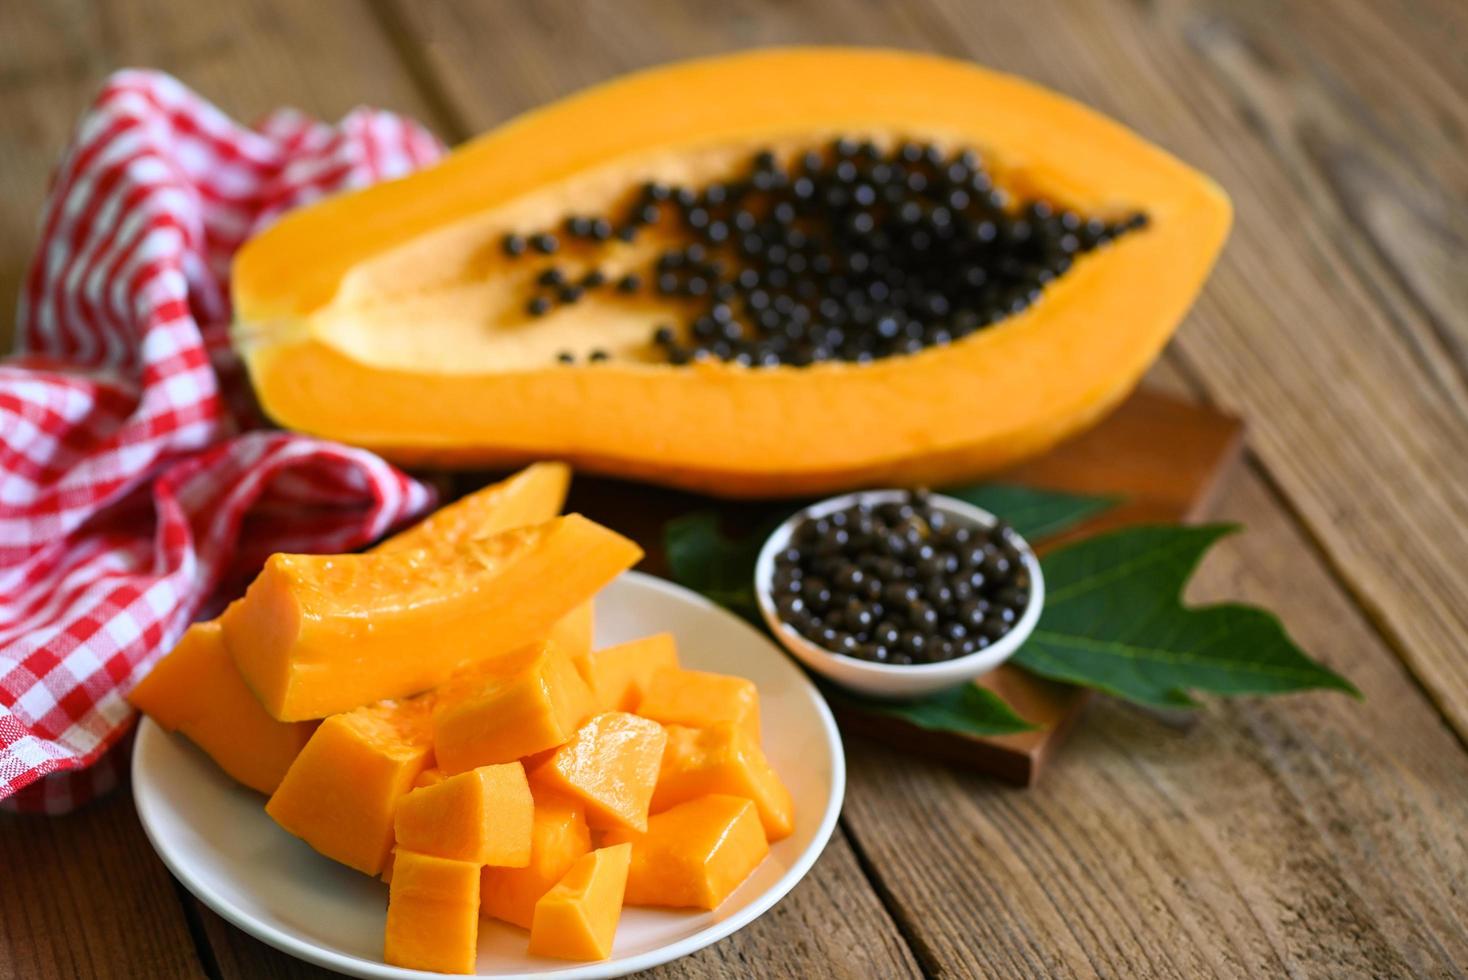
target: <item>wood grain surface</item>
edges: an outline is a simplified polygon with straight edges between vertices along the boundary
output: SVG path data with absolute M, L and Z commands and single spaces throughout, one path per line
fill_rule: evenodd
M 1245 598 L 1276 609 L 1299 640 L 1362 688 L 1363 702 L 1328 694 L 1209 703 L 1194 716 L 1159 716 L 1099 698 L 1045 783 L 1022 792 L 861 739 L 849 747 L 851 783 L 841 830 L 809 879 L 760 923 L 663 972 L 684 976 L 1464 976 L 1468 957 L 1468 585 L 1468 241 L 1468 9 L 1458 0 L 1180 0 L 1004 3 L 969 0 L 485 0 L 481 2 L 86 0 L 11 0 L 0 11 L 0 302 L 11 304 L 32 246 L 47 175 L 76 118 L 108 70 L 136 64 L 168 69 L 242 119 L 288 103 L 331 119 L 364 101 L 415 115 L 452 142 L 530 106 L 632 67 L 763 43 L 865 43 L 935 50 L 1023 74 L 1104 110 L 1217 177 L 1235 198 L 1238 223 L 1220 267 L 1151 380 L 1239 415 L 1248 423 L 1248 464 L 1219 497 L 1217 515 L 1247 525 L 1199 571 L 1194 599 Z M 267 977 L 320 975 L 252 941 L 186 897 L 152 856 L 124 792 L 63 820 L 0 818 L 0 977 Z M 648 514 L 669 495 L 600 483 L 579 490 Z

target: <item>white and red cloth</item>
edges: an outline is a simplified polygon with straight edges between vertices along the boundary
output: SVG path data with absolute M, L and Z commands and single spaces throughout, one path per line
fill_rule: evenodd
M 62 813 L 115 784 L 133 717 L 124 696 L 199 614 L 221 583 L 252 571 L 273 551 L 342 552 L 364 545 L 432 504 L 432 491 L 366 451 L 259 427 L 228 342 L 230 258 L 247 237 L 290 208 L 332 192 L 406 173 L 439 157 L 439 142 L 415 124 L 385 112 L 358 109 L 332 127 L 291 111 L 277 111 L 253 129 L 240 126 L 170 76 L 143 70 L 115 74 L 81 121 L 58 169 L 43 214 L 39 244 L 18 306 L 16 354 L 0 367 L 0 807 Z

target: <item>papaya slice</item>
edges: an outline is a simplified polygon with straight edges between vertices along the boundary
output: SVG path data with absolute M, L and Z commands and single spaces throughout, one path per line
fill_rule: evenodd
M 623 843 L 596 850 L 579 858 L 564 877 L 538 901 L 535 907 L 529 945 L 531 954 L 581 961 L 605 960 L 610 956 L 618 922 L 620 918 L 630 859 L 631 844 Z
M 591 688 L 598 708 L 603 711 L 635 711 L 644 694 L 651 676 L 659 669 L 678 667 L 675 639 L 668 632 L 654 635 L 583 654 L 578 662 L 583 676 Z
M 1133 387 L 1183 316 L 1215 260 L 1232 217 L 1228 199 L 1212 181 L 1098 113 L 1024 81 L 941 57 L 880 49 L 765 49 L 660 68 L 612 81 L 509 122 L 413 177 L 335 197 L 286 216 L 246 245 L 234 261 L 234 339 L 265 410 L 281 425 L 372 448 L 402 462 L 483 465 L 559 454 L 588 469 L 738 497 L 807 494 L 876 483 L 955 483 L 1037 453 L 1097 419 Z
M 273 555 L 242 599 L 231 606 L 222 618 L 225 642 L 238 669 L 267 711 L 283 721 L 317 718 L 383 699 L 407 696 L 436 687 L 462 668 L 502 656 L 544 636 L 553 624 L 642 557 L 634 543 L 580 516 L 572 515 L 463 544 L 450 555 L 417 549 L 380 554 L 335 556 Z
M 477 955 L 480 868 L 473 863 L 403 850 L 396 853 L 389 893 L 384 945 L 384 960 L 391 965 L 442 973 L 473 974 Z
M 167 730 L 179 731 L 201 748 L 232 778 L 267 795 L 271 794 L 314 729 L 314 724 L 279 721 L 267 712 L 243 680 L 225 648 L 219 622 L 213 621 L 192 625 L 174 650 L 162 658 L 128 696 L 131 703 Z M 464 542 L 515 527 L 541 523 L 556 516 L 563 505 L 570 477 L 569 467 L 559 462 L 537 463 L 503 480 L 463 497 L 413 527 L 383 541 L 371 550 L 386 551 L 420 548 L 448 553 Z M 574 611 L 551 631 L 575 649 L 590 649 L 591 611 L 589 601 L 585 609 Z
M 372 876 L 382 874 L 393 844 L 393 824 L 397 804 L 431 762 L 431 695 L 406 701 L 390 701 L 333 716 L 323 721 L 294 761 L 266 805 L 266 811 L 282 828 L 303 840 L 322 854 Z
M 168 731 L 179 731 L 211 757 L 233 779 L 264 794 L 273 793 L 316 727 L 314 722 L 280 722 L 267 713 L 244 682 L 227 653 L 218 621 L 196 623 L 189 628 L 173 651 L 160 660 L 129 695 L 129 701 Z
M 704 795 L 719 794 L 746 798 L 755 804 L 768 841 L 773 842 L 788 836 L 794 829 L 794 808 L 790 793 L 766 758 L 760 746 L 739 725 L 724 723 L 701 729 L 672 725 L 665 726 L 668 739 L 651 805 L 652 812 L 656 813 Z
M 570 869 L 581 856 L 591 851 L 591 838 L 584 814 L 584 806 L 568 797 L 541 789 L 534 789 L 535 804 L 531 834 L 531 852 L 528 865 L 520 868 L 484 867 L 481 879 L 481 914 L 527 929 L 531 928 L 536 904 Z
M 745 798 L 708 794 L 652 816 L 644 833 L 620 827 L 606 831 L 602 844 L 632 843 L 632 856 L 625 896 L 628 905 L 716 909 L 763 860 L 769 849 L 754 804 Z

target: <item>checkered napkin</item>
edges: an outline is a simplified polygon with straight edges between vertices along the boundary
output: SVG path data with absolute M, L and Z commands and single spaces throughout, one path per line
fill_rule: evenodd
M 242 128 L 170 76 L 128 70 L 113 76 L 83 118 L 56 174 L 43 215 L 41 239 L 18 307 L 16 355 L 0 365 L 0 804 L 21 811 L 63 812 L 108 789 L 119 777 L 133 714 L 123 697 L 203 609 L 220 584 L 249 573 L 271 552 L 343 552 L 368 542 L 432 504 L 432 492 L 368 452 L 260 427 L 227 339 L 229 257 L 247 237 L 287 209 L 331 192 L 399 175 L 438 158 L 440 146 L 426 130 L 391 114 L 361 108 L 331 127 L 288 110 L 275 113 L 254 129 Z

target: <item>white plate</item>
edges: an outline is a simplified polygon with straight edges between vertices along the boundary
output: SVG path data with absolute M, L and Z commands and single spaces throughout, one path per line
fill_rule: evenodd
M 598 978 L 621 976 L 686 955 L 729 935 L 769 909 L 807 873 L 832 833 L 844 794 L 845 766 L 839 734 L 827 706 L 805 675 L 779 649 L 746 623 L 687 589 L 631 571 L 612 583 L 597 599 L 596 639 L 600 647 L 665 630 L 674 633 L 684 666 L 745 676 L 759 686 L 764 749 L 795 797 L 796 833 L 772 846 L 770 857 L 713 913 L 628 908 L 622 916 L 611 959 L 589 965 L 529 956 L 525 930 L 482 919 L 477 975 L 497 977 L 544 976 Z M 263 797 L 232 782 L 191 744 L 144 719 L 138 734 L 133 758 L 133 790 L 140 819 L 157 853 L 185 886 L 214 911 L 262 941 L 309 962 L 353 976 L 376 978 L 424 977 L 431 974 L 384 965 L 381 959 L 387 886 L 326 859 L 276 826 L 263 810 Z

